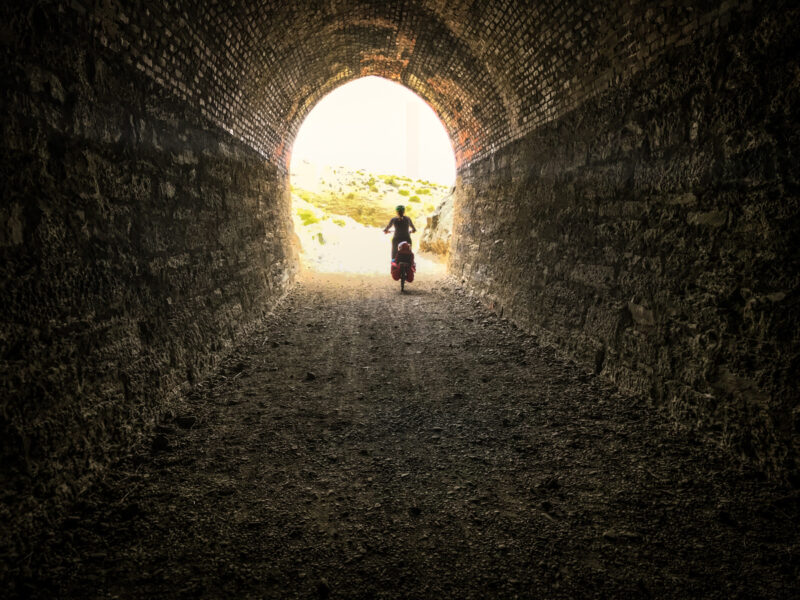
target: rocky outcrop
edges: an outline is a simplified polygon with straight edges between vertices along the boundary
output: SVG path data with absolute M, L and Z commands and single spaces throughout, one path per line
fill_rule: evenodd
M 441 203 L 433 214 L 427 218 L 427 222 L 420 241 L 420 249 L 426 252 L 430 252 L 446 256 L 449 254 L 453 227 L 454 197 L 451 192 Z

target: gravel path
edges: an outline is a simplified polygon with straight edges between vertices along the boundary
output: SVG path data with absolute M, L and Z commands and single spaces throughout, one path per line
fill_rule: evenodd
M 24 595 L 44 597 L 194 598 L 199 597 L 254 598 L 575 598 L 586 597 L 723 598 L 792 597 L 800 573 L 797 493 L 763 482 L 685 434 L 673 432 L 656 411 L 558 357 L 507 322 L 488 313 L 445 280 L 419 279 L 403 297 L 389 278 L 310 275 L 300 282 L 264 326 L 235 350 L 217 375 L 203 384 L 155 434 L 152 448 L 138 449 L 76 507 L 64 527 L 42 542 L 42 554 L 31 558 Z

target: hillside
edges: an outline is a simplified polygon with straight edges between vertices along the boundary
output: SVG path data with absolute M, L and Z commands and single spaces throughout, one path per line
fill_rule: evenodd
M 416 180 L 397 175 L 373 174 L 360 169 L 356 171 L 342 167 L 328 167 L 318 168 L 306 162 L 294 166 L 292 173 L 292 193 L 307 203 L 321 210 L 325 216 L 332 218 L 346 216 L 363 225 L 383 228 L 394 214 L 395 205 L 402 204 L 406 206 L 406 212 L 421 233 L 428 219 L 450 191 L 446 186 L 423 180 Z M 297 206 L 295 210 L 308 210 Z

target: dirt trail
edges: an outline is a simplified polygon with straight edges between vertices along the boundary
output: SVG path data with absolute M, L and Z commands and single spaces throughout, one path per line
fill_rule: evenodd
M 205 383 L 155 436 L 152 449 L 140 449 L 82 502 L 63 528 L 43 543 L 41 556 L 31 557 L 27 594 L 71 598 L 265 597 L 360 598 L 790 597 L 800 572 L 797 532 L 798 496 L 730 468 L 724 459 L 685 435 L 673 433 L 655 411 L 564 361 L 503 320 L 488 313 L 443 280 L 429 281 L 422 275 L 404 297 L 387 277 L 316 276 L 303 280 L 262 328 L 235 350 L 218 375 Z

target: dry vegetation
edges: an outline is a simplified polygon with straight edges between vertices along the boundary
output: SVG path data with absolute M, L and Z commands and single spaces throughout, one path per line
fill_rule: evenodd
M 424 226 L 426 219 L 435 209 L 448 192 L 446 186 L 423 180 L 416 180 L 397 175 L 374 175 L 362 170 L 354 171 L 341 167 L 328 170 L 317 179 L 307 175 L 293 173 L 292 193 L 331 216 L 347 216 L 364 225 L 375 227 L 385 227 L 397 204 L 405 204 L 406 214 L 414 220 L 420 229 Z M 317 218 L 312 215 L 299 215 L 306 225 L 306 220 Z

